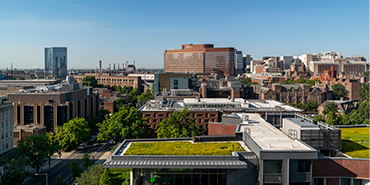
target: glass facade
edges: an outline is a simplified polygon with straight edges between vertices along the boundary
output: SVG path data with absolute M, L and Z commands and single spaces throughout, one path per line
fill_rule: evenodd
M 65 47 L 52 47 L 48 48 L 45 48 L 45 77 L 51 78 L 64 79 L 67 75 L 67 48 Z
M 201 184 L 204 185 L 226 185 L 226 169 L 135 169 L 134 174 L 135 184 L 138 185 L 197 185 Z

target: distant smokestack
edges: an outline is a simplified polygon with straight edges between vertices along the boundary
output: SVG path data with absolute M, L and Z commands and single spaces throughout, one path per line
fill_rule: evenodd
M 103 61 L 99 60 L 99 72 L 102 72 L 102 62 Z
M 115 63 L 113 63 L 113 70 L 115 70 Z
M 109 62 L 108 69 L 109 71 L 111 68 L 111 64 Z

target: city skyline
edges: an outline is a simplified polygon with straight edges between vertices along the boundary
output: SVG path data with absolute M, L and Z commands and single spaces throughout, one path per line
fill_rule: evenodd
M 68 69 L 75 68 L 95 69 L 101 59 L 103 63 L 103 68 L 107 68 L 108 64 L 130 62 L 135 61 L 138 68 L 164 68 L 164 51 L 170 49 L 178 49 L 181 44 L 213 44 L 219 47 L 232 47 L 258 60 L 265 56 L 294 56 L 309 53 L 320 53 L 330 51 L 342 53 L 344 57 L 355 55 L 361 55 L 369 59 L 369 1 L 348 2 L 342 1 L 315 1 L 305 2 L 287 1 L 281 2 L 269 1 L 265 2 L 243 1 L 227 4 L 220 1 L 190 1 L 174 3 L 170 1 L 152 2 L 118 2 L 81 1 L 77 3 L 69 1 L 38 0 L 40 1 L 19 1 L 15 2 L 7 1 L 0 8 L 0 28 L 2 32 L 0 46 L 1 51 L 0 68 L 10 68 L 12 62 L 14 68 L 22 69 L 27 68 L 44 68 L 44 47 L 68 47 Z

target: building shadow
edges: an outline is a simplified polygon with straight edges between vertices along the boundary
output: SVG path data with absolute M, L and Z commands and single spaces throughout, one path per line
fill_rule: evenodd
M 351 141 L 353 140 L 342 139 L 342 152 L 350 152 L 360 150 L 364 150 L 369 149 L 369 148 L 360 144 L 356 142 Z

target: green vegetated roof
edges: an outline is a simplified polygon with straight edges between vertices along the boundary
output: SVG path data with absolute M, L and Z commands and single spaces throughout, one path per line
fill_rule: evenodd
M 370 128 L 368 127 L 364 127 L 362 128 L 341 128 L 342 132 L 341 131 L 342 139 L 342 152 L 354 158 L 369 158 L 369 136 Z
M 228 142 L 206 143 L 202 143 L 180 142 L 146 142 L 142 143 L 131 143 L 131 145 L 128 149 L 123 155 L 231 155 L 231 152 L 240 151 L 245 151 L 238 142 Z

